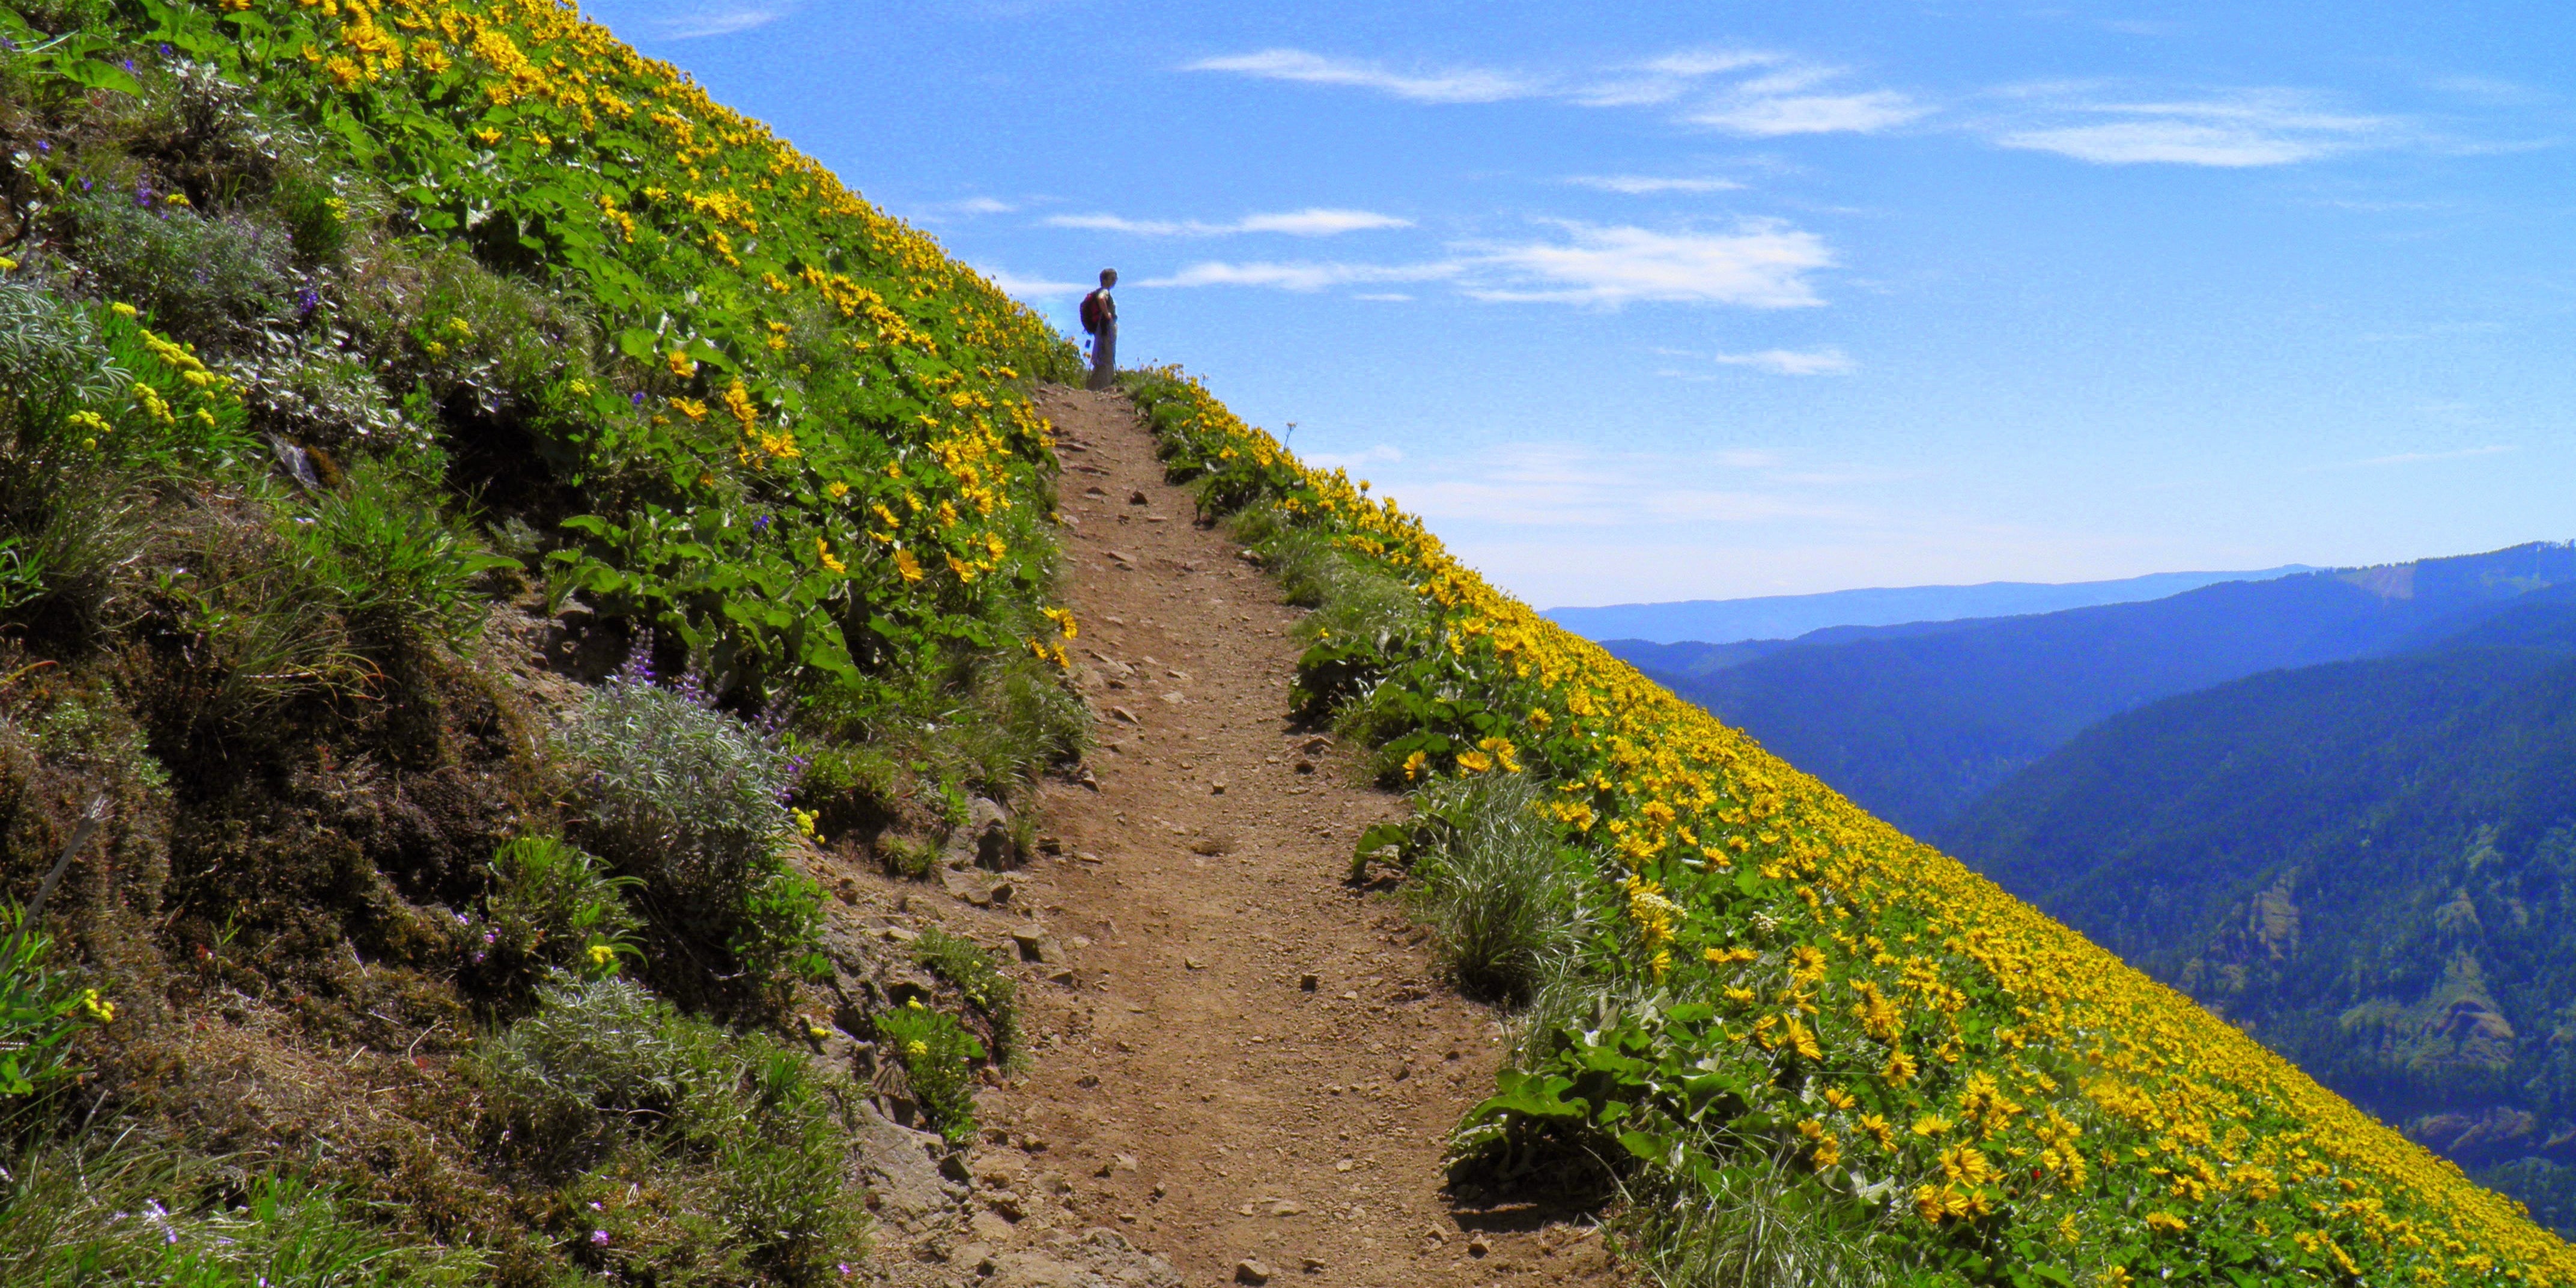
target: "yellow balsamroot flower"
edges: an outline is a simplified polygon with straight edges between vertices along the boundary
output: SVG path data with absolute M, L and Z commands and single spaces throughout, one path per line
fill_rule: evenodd
M 1407 781 L 1416 780 L 1423 771 L 1427 762 L 1427 755 L 1421 750 L 1417 749 L 1410 754 L 1404 762 L 1402 768 Z
M 1926 1114 L 1919 1118 L 1913 1125 L 1911 1130 L 1919 1137 L 1930 1138 L 1948 1131 L 1954 1126 L 1953 1121 L 1936 1114 Z
M 2188 1230 L 2188 1221 L 2179 1215 L 2162 1211 L 2153 1211 L 2146 1214 L 2144 1221 L 2151 1232 L 2160 1233 L 2178 1234 Z
M 823 566 L 834 573 L 847 573 L 846 564 L 835 555 L 828 541 L 817 537 L 816 542 L 818 558 Z
M 1069 610 L 1049 607 L 1041 609 L 1042 615 L 1055 624 L 1058 628 L 1062 638 L 1070 640 L 1078 637 L 1078 626 L 1073 614 Z
M 1490 737 L 1479 741 L 1478 748 L 1492 754 L 1496 763 L 1506 772 L 1519 772 L 1520 767 L 1515 758 L 1516 749 L 1512 743 L 1500 737 Z
M 991 558 L 997 561 L 1003 557 L 1008 552 L 1008 545 L 998 534 L 988 533 L 985 539 L 985 545 Z
M 1919 1071 L 1919 1065 L 1912 1055 L 1900 1049 L 1892 1052 L 1881 1071 L 1881 1076 L 1891 1083 L 1903 1085 L 1911 1081 Z
M 703 421 L 708 413 L 707 404 L 697 400 L 675 396 L 667 400 L 670 407 L 692 421 Z
M 894 555 L 893 562 L 898 573 L 905 582 L 919 582 L 923 577 L 923 571 L 917 560 L 909 549 L 898 549 Z
M 845 498 L 851 490 L 848 484 L 839 481 L 835 481 L 825 486 L 824 490 L 827 496 L 835 501 Z
M 665 358 L 668 369 L 676 376 L 682 379 L 694 378 L 698 371 L 700 365 L 683 350 L 675 349 L 668 352 Z
M 1483 752 L 1471 750 L 1459 754 L 1455 759 L 1459 768 L 1470 773 L 1485 773 L 1494 767 L 1494 761 Z

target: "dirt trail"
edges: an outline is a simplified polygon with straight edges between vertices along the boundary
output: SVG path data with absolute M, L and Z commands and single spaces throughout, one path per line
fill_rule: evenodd
M 1232 1282 L 1250 1257 L 1278 1284 L 1425 1285 L 1611 1281 L 1597 1235 L 1517 1210 L 1459 1211 L 1441 1191 L 1442 1143 L 1464 1108 L 1490 1089 L 1503 1038 L 1496 1014 L 1449 993 L 1400 910 L 1343 882 L 1358 829 L 1401 812 L 1397 798 L 1351 783 L 1345 753 L 1286 720 L 1298 614 L 1220 532 L 1195 527 L 1189 494 L 1164 483 L 1146 431 L 1123 396 L 1058 390 L 1042 400 L 1061 442 L 1069 605 L 1078 616 L 1086 695 L 1099 715 L 1095 791 L 1062 782 L 1047 788 L 1043 818 L 1064 852 L 1021 874 L 1020 901 L 1064 943 L 1072 979 L 1031 988 L 1038 1063 L 1018 1087 L 986 1093 L 986 1121 L 1041 1147 L 1031 1159 L 1071 1179 L 1073 1213 L 1165 1257 L 1193 1284 Z

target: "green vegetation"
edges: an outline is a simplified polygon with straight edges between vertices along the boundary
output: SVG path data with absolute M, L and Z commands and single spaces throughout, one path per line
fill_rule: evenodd
M 903 1066 L 913 1097 L 933 1127 L 953 1142 L 971 1140 L 976 1130 L 972 1086 L 972 1066 L 988 1057 L 986 1047 L 948 1014 L 925 1007 L 917 999 L 904 1006 L 891 1008 L 875 1017 L 876 1032 L 887 1052 Z
M 832 1281 L 864 1245 L 851 1174 L 853 1086 L 813 1066 L 823 908 L 805 846 L 928 850 L 981 797 L 1024 803 L 1038 775 L 1080 754 L 1085 712 L 1062 682 L 1073 622 L 1050 605 L 1054 457 L 1032 384 L 1079 369 L 1072 346 L 919 234 L 881 216 L 812 162 L 562 6 L 528 0 L 309 5 L 276 0 L 46 0 L 0 13 L 0 897 L 42 906 L 0 932 L 0 1276 L 10 1282 L 728 1284 Z M 941 1053 L 913 1072 L 936 1118 L 971 1131 L 975 1024 L 1016 1055 L 1014 996 L 989 960 L 942 955 L 959 1013 L 901 1012 Z
M 1371 743 L 1386 780 L 1415 787 L 1415 820 L 1362 838 L 1367 868 L 1395 855 L 1458 970 L 1518 957 L 1473 947 L 1533 941 L 1517 909 L 1573 909 L 1513 982 L 1529 996 L 1513 1061 L 1455 1139 L 1457 1182 L 1583 1200 L 1614 1193 L 1613 1228 L 1637 1267 L 1667 1283 L 2131 1284 L 2143 1280 L 2213 1283 L 2570 1283 L 2576 1255 L 2514 1207 L 2325 1090 L 2279 1057 L 1949 859 L 1912 841 L 1474 577 L 1413 520 L 1338 472 L 1310 471 L 1175 373 L 1136 373 L 1125 384 L 1150 416 L 1172 477 L 1195 481 L 1211 509 L 1250 508 L 1244 533 L 1323 619 L 1406 622 L 1390 630 L 1314 626 L 1299 671 L 1314 714 Z M 1499 861 L 1470 879 L 1460 858 L 1482 849 Z

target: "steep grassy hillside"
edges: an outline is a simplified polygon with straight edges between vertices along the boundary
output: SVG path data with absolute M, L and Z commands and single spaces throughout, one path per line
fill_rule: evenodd
M 1415 788 L 1417 819 L 1364 837 L 1359 865 L 1400 864 L 1462 984 L 1529 1002 L 1518 1068 L 1464 1126 L 1457 1160 L 1462 1183 L 1619 1183 L 1632 1253 L 1667 1282 L 2123 1284 L 2150 1278 L 2187 1282 L 2564 1283 L 2576 1277 L 2576 1253 L 2438 1158 L 2340 1100 L 2270 1051 L 1949 859 L 1916 843 L 1456 565 L 1419 523 L 1333 474 L 1308 471 L 1189 382 L 1165 373 L 1129 381 L 1162 435 L 1167 458 L 1316 611 L 1299 681 L 1308 709 L 1375 744 L 1385 781 Z
M 1936 629 L 1911 637 L 1868 635 L 1842 644 L 1792 647 L 1709 675 L 1679 690 L 1883 817 L 1917 834 L 1934 834 L 1979 796 L 2103 717 L 2155 700 L 2266 670 L 2369 655 L 2480 607 L 2535 588 L 2576 580 L 2576 546 L 2535 544 L 2487 554 L 2217 585 L 2146 603 L 2112 605 Z
M 2338 1089 L 2466 1165 L 2497 1169 L 2505 1186 L 2566 1229 L 2576 1140 L 2576 1059 L 2567 1042 L 2576 971 L 2567 936 L 2576 884 L 2576 606 L 2549 592 L 2425 653 L 2267 674 L 2150 706 L 2104 723 L 1988 796 L 1955 829 L 1958 852 L 1995 879 L 2240 1024 Z
M 971 1066 L 1012 1058 L 1007 993 L 952 953 L 902 1007 L 822 954 L 810 846 L 909 856 L 1080 751 L 1084 719 L 1059 679 L 1072 622 L 1047 605 L 1054 458 L 1029 383 L 1075 370 L 1072 350 L 1033 316 L 755 125 L 553 3 L 39 0 L 0 13 L 0 887 L 29 932 L 0 941 L 0 1121 L 15 1151 L 0 1176 L 0 1282 L 742 1282 L 838 1280 L 865 1240 L 850 1162 L 857 1089 L 807 1052 L 882 1049 L 880 1076 L 939 1130 L 971 1133 Z

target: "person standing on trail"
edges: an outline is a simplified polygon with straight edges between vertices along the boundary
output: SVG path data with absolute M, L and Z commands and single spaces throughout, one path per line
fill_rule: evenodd
M 1118 278 L 1115 269 L 1103 269 L 1099 275 L 1100 287 L 1083 298 L 1080 307 L 1080 320 L 1085 331 L 1091 335 L 1091 370 L 1085 386 L 1093 391 L 1110 389 L 1114 383 L 1117 322 L 1115 305 L 1111 292 Z

